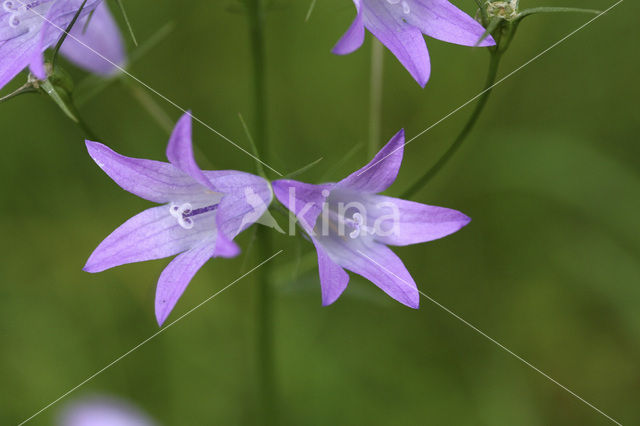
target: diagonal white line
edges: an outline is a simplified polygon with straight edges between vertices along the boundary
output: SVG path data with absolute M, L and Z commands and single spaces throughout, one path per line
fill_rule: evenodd
M 182 107 L 141 80 L 122 67 L 115 63 L 80 40 L 76 37 L 66 31 L 66 29 L 58 26 L 36 11 L 33 8 L 28 10 L 64 33 L 66 33 L 68 37 L 74 40 L 94 53 L 101 58 L 109 63 L 121 72 L 129 77 L 162 99 L 170 104 L 183 113 L 189 114 L 194 120 L 205 127 L 224 140 L 228 142 L 241 151 L 271 170 L 279 176 L 283 176 L 281 173 L 260 159 L 243 148 L 235 142 L 218 131 L 194 115 L 186 109 Z M 28 5 L 22 0 L 16 0 L 24 6 Z
M 440 308 L 470 328 L 496 345 L 504 351 L 511 355 L 521 362 L 540 374 L 550 381 L 558 386 L 609 420 L 617 425 L 622 426 L 620 423 L 568 388 L 560 383 L 538 368 L 520 356 L 515 353 L 505 346 L 454 312 L 420 290 L 416 288 L 419 293 Z M 380 264 L 358 249 L 359 254 L 363 256 L 386 272 L 399 280 L 414 290 L 414 286 L 409 283 Z
M 419 133 L 401 146 L 397 148 L 379 160 L 360 171 L 357 175 L 359 176 L 371 168 L 383 161 L 390 156 L 430 130 L 449 118 L 476 100 L 480 97 L 517 73 L 527 66 L 541 57 L 598 19 L 609 12 L 614 8 L 621 4 L 624 0 L 619 0 L 608 8 L 570 33 L 517 68 L 499 80 L 491 86 L 482 91 L 457 108 L 452 111 L 436 122 Z
M 22 426 L 52 406 L 108 369 L 141 347 L 186 317 L 223 292 L 279 255 L 284 251 L 280 250 L 250 270 L 236 279 L 226 286 L 197 305 L 178 318 L 159 330 L 155 333 L 141 342 L 107 365 L 93 374 L 41 409 L 28 418 L 21 422 L 18 426 Z

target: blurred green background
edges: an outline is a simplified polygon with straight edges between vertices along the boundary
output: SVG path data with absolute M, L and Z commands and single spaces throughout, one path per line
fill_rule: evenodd
M 443 240 L 395 250 L 403 259 L 419 288 L 624 424 L 640 424 L 640 192 L 638 3 L 627 1 L 497 87 L 476 130 L 449 166 L 414 200 L 461 210 L 474 219 L 469 227 Z M 3 147 L 0 165 L 2 187 L 0 293 L 0 424 L 17 424 L 158 330 L 153 312 L 155 284 L 168 259 L 124 266 L 92 276 L 80 270 L 90 253 L 106 235 L 149 203 L 119 189 L 87 156 L 81 132 L 44 96 L 24 96 L 0 105 Z M 322 308 L 313 248 L 307 241 L 275 234 L 275 247 L 286 251 L 274 261 L 277 288 L 275 322 L 281 424 L 608 425 L 608 420 L 425 299 L 417 312 L 399 305 L 369 283 L 355 277 L 342 298 L 331 307 Z M 350 0 L 319 0 L 309 22 L 304 21 L 311 0 L 280 0 L 267 18 L 269 122 L 274 168 L 288 173 L 322 156 L 324 160 L 299 178 L 313 183 L 328 173 L 333 181 L 368 162 L 366 152 L 371 35 L 360 50 L 344 58 L 329 52 L 356 14 Z M 256 411 L 255 325 L 256 277 L 251 275 L 33 420 L 32 425 L 51 425 L 61 406 L 89 393 L 109 393 L 131 400 L 164 425 L 255 424 L 261 415 Z M 247 149 L 249 145 L 237 116 L 241 112 L 252 124 L 251 67 L 246 16 L 229 10 L 232 1 L 158 1 L 125 2 L 139 40 L 144 41 L 170 21 L 175 25 L 170 35 L 130 67 L 133 74 Z M 434 73 L 424 91 L 386 50 L 382 130 L 385 142 L 402 126 L 411 138 L 481 91 L 488 53 L 428 39 Z M 125 155 L 163 160 L 168 136 L 123 84 L 116 81 L 82 106 L 82 114 L 104 143 Z M 504 76 L 592 17 L 567 14 L 531 17 L 524 22 L 500 69 Z M 211 261 L 197 274 L 169 320 L 179 316 L 263 260 L 252 246 L 252 230 L 238 238 L 245 253 L 236 259 Z M 408 145 L 401 174 L 388 194 L 399 194 L 447 148 L 469 115 L 468 107 Z M 202 126 L 195 126 L 194 142 L 203 154 L 197 159 L 207 168 L 254 170 L 252 160 Z M 605 9 L 613 2 L 598 0 L 522 0 L 522 8 L 549 5 Z M 159 99 L 159 103 L 174 122 L 181 113 Z M 457 0 L 456 5 L 474 14 L 473 0 Z M 68 65 L 77 83 L 87 76 Z M 22 75 L 3 94 L 23 83 Z M 340 162 L 355 145 L 356 154 Z

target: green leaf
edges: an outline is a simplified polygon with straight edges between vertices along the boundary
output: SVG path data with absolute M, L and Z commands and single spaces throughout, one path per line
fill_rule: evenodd
M 136 47 L 138 46 L 138 43 L 136 38 L 131 24 L 123 4 L 121 0 L 115 0 L 118 5 L 120 9 L 128 29 L 133 42 Z
M 289 173 L 282 177 L 282 179 L 286 179 L 295 177 L 301 174 L 302 174 L 316 165 L 321 161 L 324 160 L 322 156 L 314 161 L 290 173 Z
M 49 79 L 40 81 L 40 87 L 58 106 L 70 119 L 76 123 L 80 123 L 80 118 L 71 100 L 70 94 L 63 90 L 58 86 L 54 85 Z
M 239 113 L 238 115 L 246 135 L 248 139 L 251 146 L 252 152 L 255 159 L 259 158 L 259 151 L 252 136 L 248 127 L 242 115 Z M 262 177 L 266 179 L 266 174 L 263 165 L 260 161 L 256 161 L 256 167 L 258 174 Z
M 315 7 L 317 0 L 312 0 L 312 1 L 309 8 L 305 18 L 305 22 L 308 22 Z

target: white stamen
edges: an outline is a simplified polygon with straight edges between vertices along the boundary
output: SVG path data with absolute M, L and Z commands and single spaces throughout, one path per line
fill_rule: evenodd
M 14 2 L 10 0 L 7 0 L 3 2 L 3 8 L 5 11 L 10 13 L 14 12 L 18 10 L 18 8 L 14 6 Z
M 180 205 L 174 204 L 169 205 L 169 211 L 171 215 L 175 218 L 180 226 L 185 229 L 192 229 L 194 225 L 193 220 L 187 217 L 185 219 L 184 214 L 188 214 L 192 209 L 192 205 L 189 203 L 185 203 Z

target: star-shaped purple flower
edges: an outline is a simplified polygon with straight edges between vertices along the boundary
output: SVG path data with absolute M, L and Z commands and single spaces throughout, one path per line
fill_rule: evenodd
M 43 52 L 54 45 L 73 18 L 82 4 L 82 0 L 0 0 L 0 90 L 21 71 L 28 66 L 33 74 L 40 79 L 46 78 L 43 56 Z M 123 41 L 118 28 L 106 5 L 99 0 L 88 0 L 78 20 L 61 48 L 61 53 L 73 62 L 89 71 L 102 75 L 110 75 L 118 69 L 100 57 L 100 54 L 119 66 L 125 65 L 126 59 Z M 92 11 L 89 23 L 85 25 Z
M 446 0 L 353 0 L 357 10 L 357 16 L 350 27 L 333 49 L 333 53 L 341 55 L 352 53 L 362 45 L 366 28 L 393 53 L 419 84 L 424 88 L 430 76 L 430 64 L 429 55 L 423 34 L 447 42 L 468 46 L 474 46 L 485 32 L 484 28 L 472 18 Z M 489 36 L 478 45 L 487 46 L 495 45 L 493 38 Z
M 395 181 L 402 161 L 404 142 L 404 131 L 400 130 L 368 165 L 337 183 L 315 185 L 289 180 L 279 180 L 272 183 L 276 198 L 295 214 L 301 226 L 310 235 L 317 252 L 323 305 L 330 305 L 340 296 L 347 286 L 349 279 L 345 269 L 360 275 L 372 282 L 394 299 L 412 308 L 419 307 L 419 294 L 414 281 L 402 262 L 386 245 L 404 246 L 438 239 L 457 231 L 469 223 L 471 218 L 455 210 L 379 195 Z
M 84 268 L 86 272 L 96 273 L 123 264 L 162 258 L 178 254 L 163 271 L 158 281 L 155 306 L 158 323 L 163 323 L 197 271 L 212 257 L 235 257 L 240 250 L 232 240 L 241 232 L 259 219 L 267 209 L 272 199 L 272 193 L 269 183 L 261 177 L 237 171 L 201 171 L 193 157 L 191 137 L 191 117 L 188 112 L 178 122 L 169 141 L 166 154 L 170 163 L 125 157 L 118 154 L 100 143 L 86 141 L 89 154 L 102 170 L 125 190 L 147 200 L 163 204 L 144 211 L 128 220 L 105 239 L 90 256 Z

